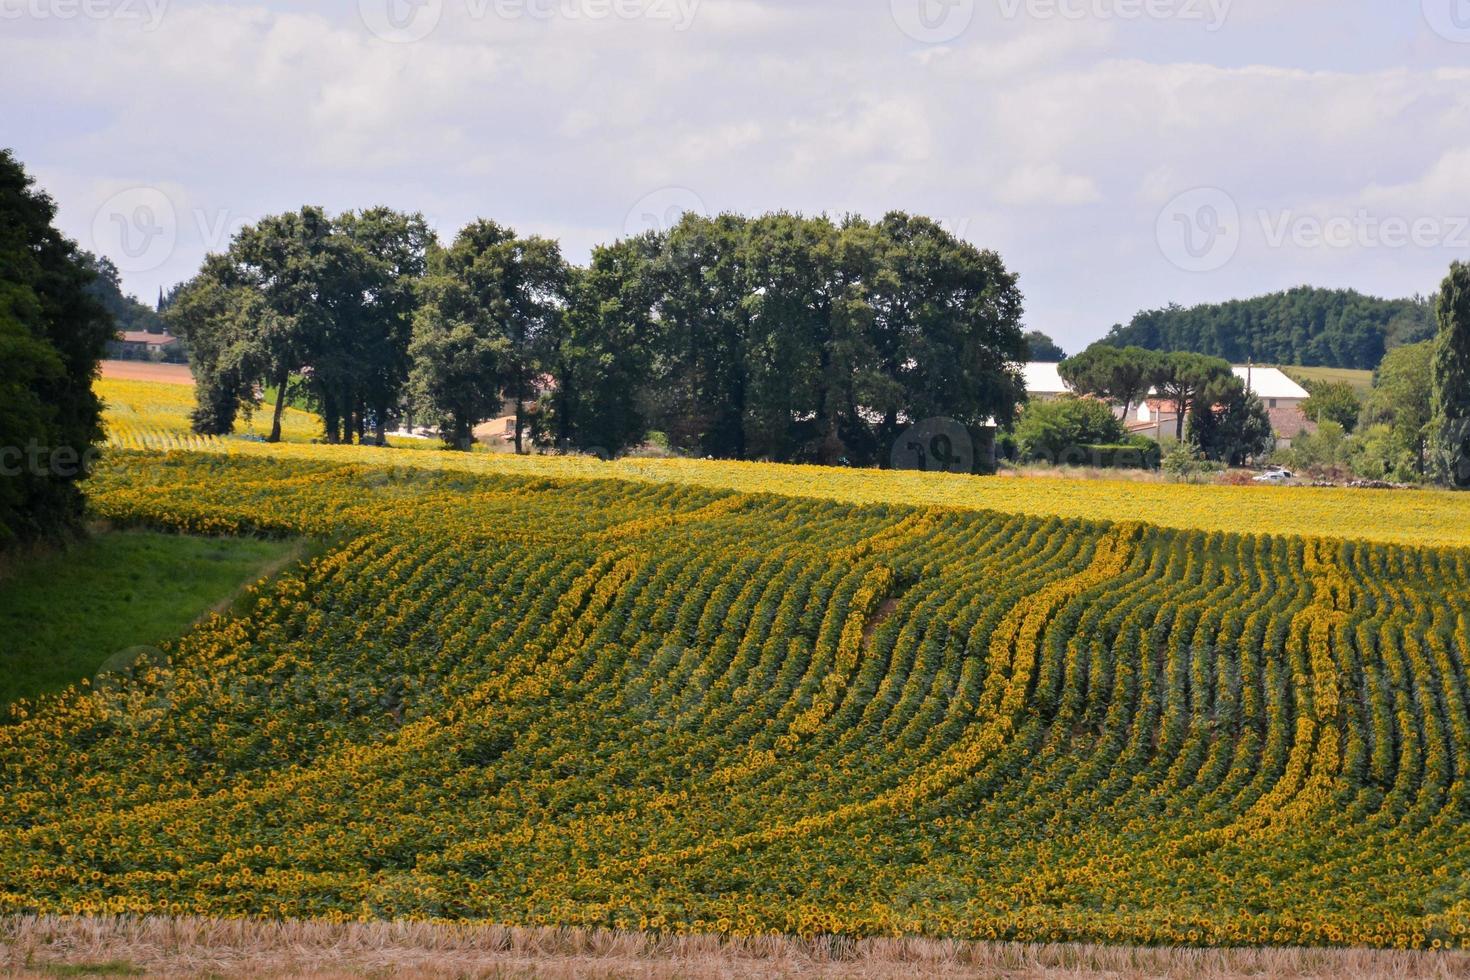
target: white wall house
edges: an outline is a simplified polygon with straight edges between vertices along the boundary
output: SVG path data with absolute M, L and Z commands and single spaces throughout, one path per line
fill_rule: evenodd
M 1310 394 L 1278 368 L 1243 365 L 1231 368 L 1250 391 L 1260 397 L 1271 418 L 1273 429 L 1283 447 L 1290 445 L 1290 440 L 1316 427 L 1302 414 L 1302 406 Z M 1126 422 L 1130 431 L 1164 441 L 1173 440 L 1176 427 L 1176 416 L 1173 403 L 1159 399 L 1152 391 Z M 1056 363 L 1032 363 L 1022 365 L 1028 396 L 1035 400 L 1052 400 L 1072 390 L 1061 377 Z
M 1059 365 L 1054 363 L 1030 362 L 1023 365 L 1026 388 L 1029 397 L 1034 400 L 1051 400 L 1071 392 L 1070 388 L 1062 378 L 1059 372 Z

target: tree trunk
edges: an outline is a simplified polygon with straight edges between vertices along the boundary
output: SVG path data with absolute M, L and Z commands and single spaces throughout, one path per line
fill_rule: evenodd
M 289 380 L 289 372 L 283 368 L 278 372 L 276 380 L 276 403 L 273 414 L 272 429 L 268 441 L 272 443 L 279 443 L 282 435 L 282 419 L 286 401 L 286 390 Z
M 523 442 L 522 438 L 524 409 L 522 395 L 518 390 L 515 400 L 515 429 L 514 438 L 515 454 L 520 456 L 523 452 Z

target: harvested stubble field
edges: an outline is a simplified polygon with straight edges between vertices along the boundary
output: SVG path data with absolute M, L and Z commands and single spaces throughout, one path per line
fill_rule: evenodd
M 1326 980 L 1366 978 L 1443 980 L 1470 975 L 1470 956 L 1357 950 L 1249 949 L 1226 950 L 1146 949 L 1058 944 L 1039 946 L 915 939 L 844 940 L 783 938 L 657 937 L 639 933 L 404 923 L 336 924 L 305 922 L 265 923 L 234 920 L 23 917 L 6 920 L 0 927 L 1 967 L 14 976 L 56 976 L 58 967 L 79 970 L 107 965 L 144 975 L 304 978 L 315 980 L 367 977 L 439 978 L 443 977 L 656 978 L 691 977 L 736 980 L 771 978 L 1009 978 L 1066 977 L 1075 980 L 1143 980 L 1147 978 Z

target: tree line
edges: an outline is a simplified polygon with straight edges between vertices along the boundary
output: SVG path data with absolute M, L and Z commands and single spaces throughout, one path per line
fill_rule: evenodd
M 1385 300 L 1351 291 L 1303 287 L 1254 298 L 1186 308 L 1175 304 L 1162 309 L 1141 311 L 1127 325 L 1114 325 L 1105 342 L 1120 347 L 1134 346 L 1159 351 L 1186 351 L 1218 357 L 1236 363 L 1250 362 L 1374 370 L 1389 350 L 1433 338 L 1437 330 L 1432 302 L 1422 296 L 1404 300 Z
M 651 232 L 596 247 L 585 267 L 568 263 L 555 240 L 521 234 L 490 220 L 474 221 L 443 246 L 419 216 L 383 208 L 332 216 L 310 206 L 247 226 L 176 294 L 168 321 L 189 345 L 198 384 L 197 431 L 221 435 L 260 403 L 264 391 L 295 391 L 322 415 L 327 442 L 378 442 L 406 417 L 437 426 L 449 447 L 469 449 L 476 424 L 510 413 L 516 451 L 535 445 L 616 455 L 661 432 L 677 450 L 720 458 L 870 465 L 884 463 L 887 446 L 914 420 L 943 416 L 973 428 L 1012 422 L 1025 389 L 1016 365 L 1028 356 L 1018 281 L 996 254 L 961 241 L 930 219 L 896 212 L 876 221 L 793 214 L 684 216 L 667 232 Z M 277 397 L 270 439 L 279 439 L 283 397 Z
M 1431 339 L 1391 350 L 1374 373 L 1373 388 L 1359 401 L 1341 385 L 1314 385 L 1308 410 L 1319 421 L 1320 431 L 1294 448 L 1299 464 L 1322 469 L 1345 469 L 1361 477 L 1406 482 L 1433 482 L 1461 489 L 1470 488 L 1470 265 L 1456 261 L 1442 283 L 1434 302 L 1436 333 Z

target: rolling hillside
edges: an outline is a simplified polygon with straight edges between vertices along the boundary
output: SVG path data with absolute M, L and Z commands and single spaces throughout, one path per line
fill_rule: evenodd
M 200 531 L 322 536 L 338 543 L 321 558 L 259 591 L 247 613 L 197 629 L 172 647 L 172 668 L 33 706 L 0 730 L 0 760 L 14 817 L 0 832 L 0 911 L 152 912 L 352 919 L 424 918 L 738 934 L 908 935 L 1200 945 L 1460 946 L 1470 942 L 1467 662 L 1467 551 L 1231 534 L 898 504 L 864 505 L 690 485 L 426 471 L 254 456 L 119 453 L 95 486 L 98 513 L 113 521 Z

